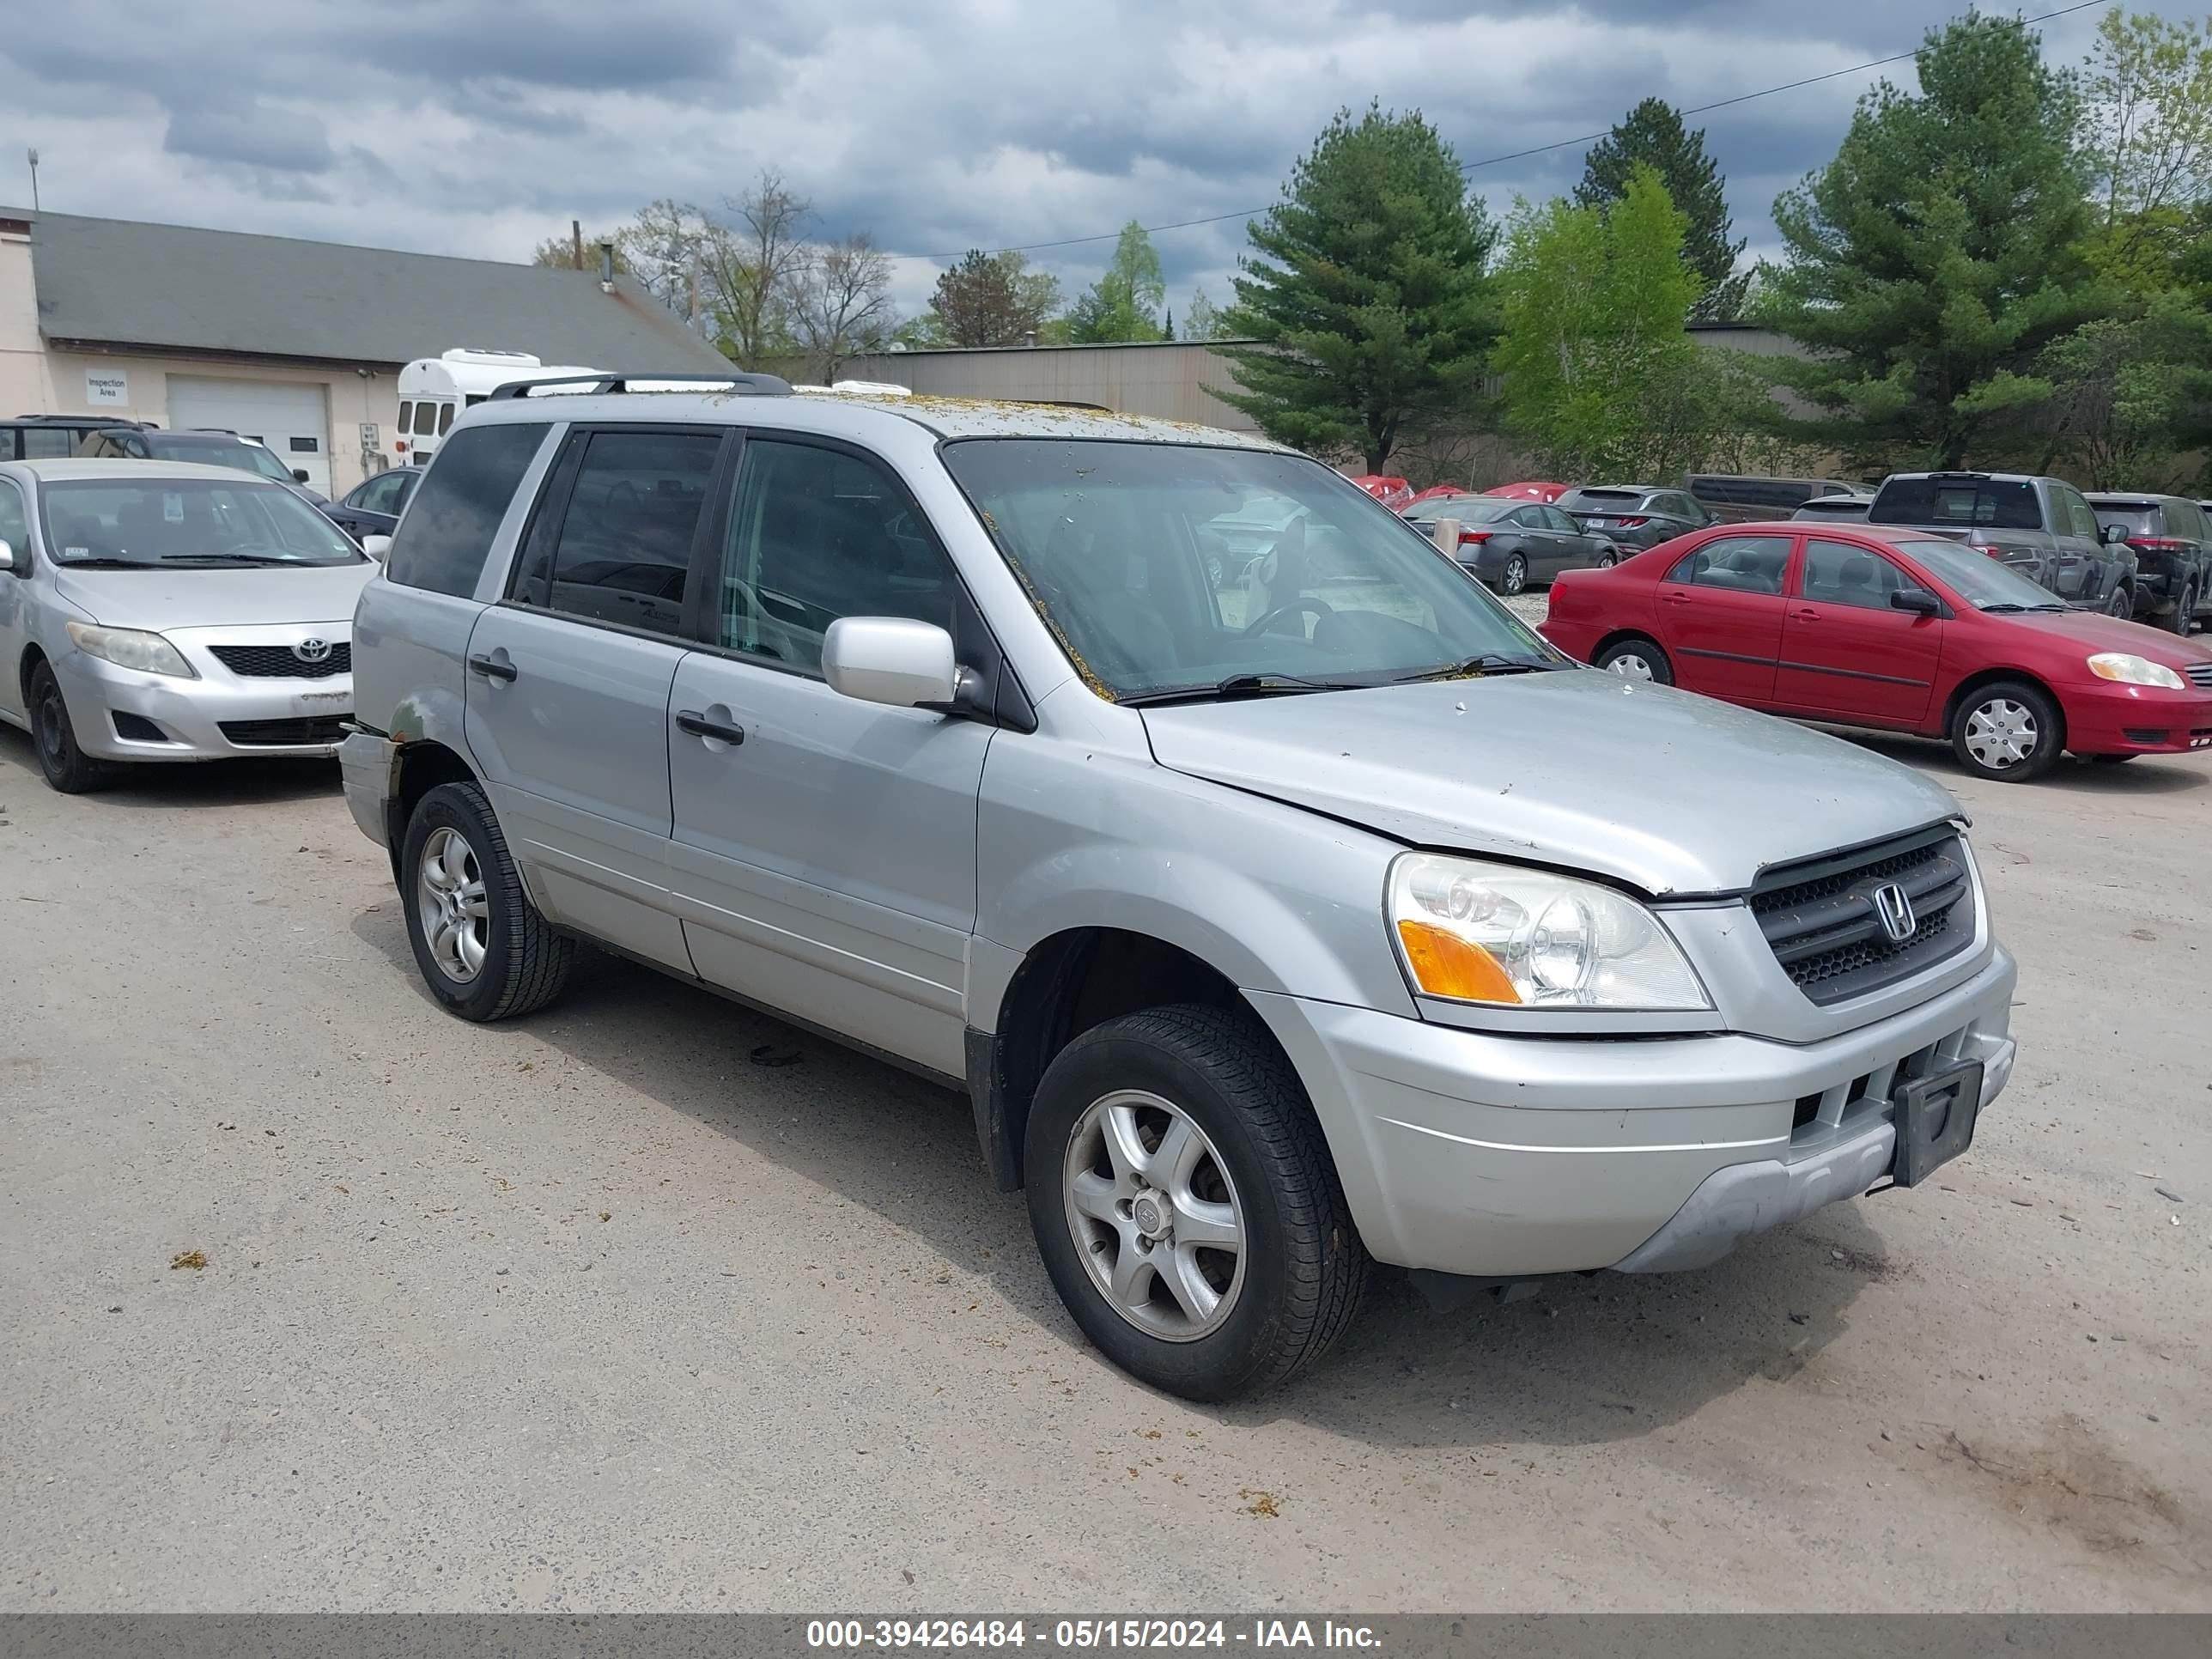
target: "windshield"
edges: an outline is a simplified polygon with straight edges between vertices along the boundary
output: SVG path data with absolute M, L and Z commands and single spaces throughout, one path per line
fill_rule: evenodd
M 290 491 L 256 481 L 167 478 L 145 481 L 93 480 L 47 483 L 41 493 L 46 545 L 58 564 L 209 565 L 274 563 L 327 565 L 358 563 L 362 557 L 333 523 Z
M 1954 526 L 2035 530 L 2042 526 L 2042 515 L 2033 483 L 2025 480 L 2006 480 L 1957 476 L 1897 477 L 1883 484 L 1869 513 L 1869 521 L 1879 524 Z
M 1897 550 L 1923 564 L 1970 605 L 1983 611 L 1995 608 L 2064 609 L 2051 592 L 1988 554 L 1960 543 L 1932 540 L 1899 543 Z
M 1451 669 L 1478 657 L 1549 666 L 1562 660 L 1534 634 L 1401 519 L 1316 462 L 1272 452 L 1097 441 L 974 440 L 947 444 L 944 459 L 1093 688 L 1117 699 L 1210 687 L 1256 675 L 1322 685 L 1376 684 Z M 1279 524 L 1252 546 L 1252 526 Z

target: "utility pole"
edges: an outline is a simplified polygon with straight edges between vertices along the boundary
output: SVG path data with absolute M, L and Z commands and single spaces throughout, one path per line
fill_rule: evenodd
M 38 213 L 40 209 L 38 179 L 39 152 L 35 147 L 27 149 L 27 159 L 29 167 L 34 214 Z
M 580 271 L 585 269 L 584 257 L 580 221 L 572 219 L 573 267 Z

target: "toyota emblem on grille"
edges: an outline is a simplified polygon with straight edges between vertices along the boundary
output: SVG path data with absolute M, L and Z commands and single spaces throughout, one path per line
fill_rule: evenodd
M 1916 919 L 1911 898 L 1900 884 L 1891 883 L 1877 888 L 1872 896 L 1875 911 L 1888 939 L 1893 944 L 1902 944 L 1912 935 L 1916 927 Z
M 304 663 L 315 664 L 326 661 L 331 654 L 333 647 L 331 643 L 319 637 L 311 637 L 299 642 L 292 647 L 293 654 Z

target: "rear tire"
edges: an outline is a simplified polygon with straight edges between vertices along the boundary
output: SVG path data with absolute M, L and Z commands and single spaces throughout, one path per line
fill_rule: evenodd
M 552 929 L 530 900 L 481 787 L 472 782 L 441 785 L 425 794 L 408 822 L 400 863 L 401 891 L 411 947 L 426 986 L 445 1008 L 460 1018 L 480 1023 L 528 1013 L 551 1000 L 564 987 L 573 960 L 573 941 Z
M 1153 1387 L 1196 1401 L 1218 1402 L 1278 1385 L 1316 1359 L 1352 1322 L 1371 1267 L 1303 1086 L 1280 1053 L 1248 1017 L 1207 1006 L 1160 1007 L 1107 1021 L 1070 1042 L 1048 1066 L 1031 1109 L 1024 1139 L 1025 1187 L 1035 1238 L 1055 1289 L 1084 1333 L 1116 1365 Z M 1208 1238 L 1237 1240 L 1234 1251 L 1190 1242 L 1202 1224 Z M 1169 1134 L 1190 1151 L 1145 1161 L 1168 1147 Z
M 28 686 L 27 711 L 42 774 L 51 788 L 65 794 L 84 793 L 97 789 L 112 779 L 110 768 L 85 754 L 77 743 L 67 704 L 50 665 L 42 661 L 33 672 Z
M 1950 734 L 1954 753 L 1964 766 L 1978 777 L 2005 782 L 2029 782 L 2051 769 L 2064 748 L 2063 719 L 2055 702 L 2039 687 L 2023 681 L 1997 681 L 1978 688 L 1962 699 L 1952 716 Z
M 1600 652 L 1593 665 L 1627 680 L 1672 685 L 1674 678 L 1670 660 L 1663 648 L 1647 638 L 1637 636 L 1618 641 Z
M 1508 595 L 1517 595 L 1526 589 L 1528 576 L 1528 566 L 1525 556 L 1516 553 L 1508 556 L 1500 577 L 1499 592 Z
M 1619 563 L 1620 556 L 1617 551 L 1608 549 L 1599 556 L 1595 568 L 1601 569 L 1610 569 Z
M 2198 600 L 2195 588 L 2185 588 L 2168 620 L 2171 631 L 2180 637 L 2188 637 L 2192 629 L 2194 615 Z

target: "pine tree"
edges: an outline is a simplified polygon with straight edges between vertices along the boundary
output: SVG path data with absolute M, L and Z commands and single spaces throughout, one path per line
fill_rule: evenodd
M 1453 153 L 1418 112 L 1397 116 L 1372 105 L 1360 118 L 1340 110 L 1295 167 L 1279 203 L 1248 228 L 1251 247 L 1234 283 L 1237 301 L 1218 324 L 1231 336 L 1264 343 L 1219 348 L 1242 391 L 1216 394 L 1253 416 L 1271 438 L 1320 453 L 1352 450 L 1378 473 L 1414 422 L 1461 411 L 1472 401 L 1483 356 L 1497 330 L 1492 285 L 1484 270 L 1496 231 L 1468 190 Z
M 1705 149 L 1704 131 L 1686 131 L 1680 113 L 1667 101 L 1655 97 L 1642 100 L 1588 152 L 1584 176 L 1575 190 L 1575 202 L 1583 207 L 1601 206 L 1622 198 L 1637 166 L 1653 167 L 1674 205 L 1687 220 L 1682 258 L 1700 279 L 1702 291 L 1692 317 L 1700 320 L 1733 320 L 1740 313 L 1750 273 L 1735 271 L 1746 242 L 1729 240 L 1732 228 L 1723 176 Z

